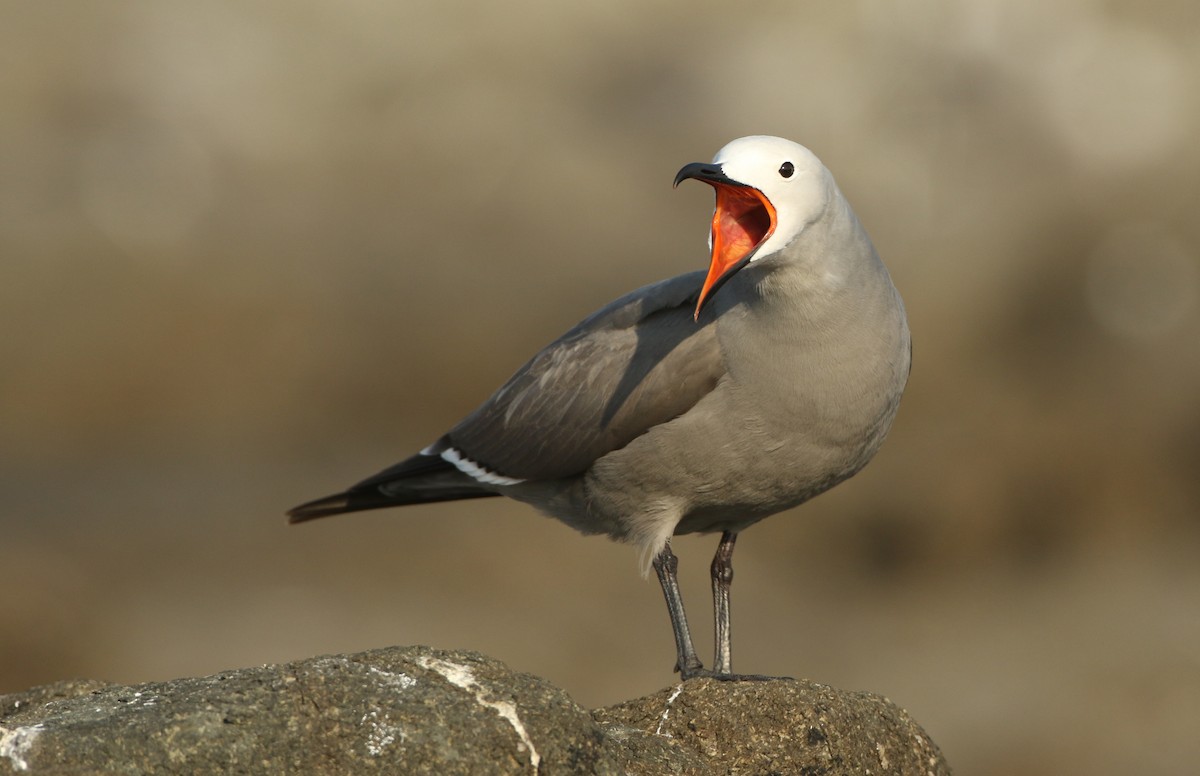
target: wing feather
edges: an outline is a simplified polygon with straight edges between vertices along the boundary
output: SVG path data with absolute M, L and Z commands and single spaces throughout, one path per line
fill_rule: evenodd
M 704 273 L 691 273 L 636 290 L 604 307 L 534 356 L 481 406 L 457 425 L 430 450 L 435 453 L 450 447 L 491 471 L 519 479 L 549 479 L 577 475 L 606 453 L 622 447 L 652 427 L 680 416 L 714 388 L 725 369 L 711 320 L 694 321 L 692 315 Z

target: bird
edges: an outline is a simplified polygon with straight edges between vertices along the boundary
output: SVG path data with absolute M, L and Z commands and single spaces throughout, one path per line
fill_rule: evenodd
M 911 368 L 911 339 L 904 304 L 866 231 L 824 164 L 807 147 L 782 138 L 755 134 L 730 141 L 708 162 L 688 163 L 676 173 L 674 187 L 689 179 L 708 184 L 716 193 L 709 231 L 710 266 L 634 290 L 596 311 L 533 356 L 489 398 L 441 437 L 410 457 L 336 494 L 305 503 L 287 512 L 292 523 L 361 510 L 502 495 L 530 505 L 585 534 L 603 534 L 639 549 L 643 576 L 653 567 L 666 601 L 676 648 L 676 670 L 683 680 L 700 677 L 732 680 L 762 676 L 733 673 L 730 599 L 735 541 L 744 529 L 769 516 L 796 507 L 859 472 L 878 451 L 894 420 Z M 678 560 L 670 547 L 673 535 L 721 533 L 710 568 L 714 603 L 714 661 L 705 669 L 694 646 L 677 580 Z

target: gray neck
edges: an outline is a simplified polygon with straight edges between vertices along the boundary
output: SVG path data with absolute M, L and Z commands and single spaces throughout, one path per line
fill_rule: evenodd
M 866 233 L 842 196 L 836 190 L 824 212 L 781 251 L 753 263 L 731 279 L 726 302 L 729 306 L 719 320 L 718 332 L 731 376 L 746 386 L 765 385 L 777 395 L 787 395 L 786 386 L 804 382 L 809 393 L 831 392 L 830 401 L 842 399 L 835 395 L 853 386 L 877 385 L 879 390 L 898 392 L 906 380 L 909 366 L 909 333 L 902 301 Z
M 731 300 L 740 307 L 748 325 L 762 325 L 757 336 L 812 337 L 832 334 L 844 340 L 848 332 L 858 329 L 879 331 L 871 327 L 887 323 L 903 323 L 903 305 L 887 271 L 877 255 L 869 237 L 844 198 L 836 190 L 822 214 L 779 252 L 754 262 L 732 280 L 741 280 Z

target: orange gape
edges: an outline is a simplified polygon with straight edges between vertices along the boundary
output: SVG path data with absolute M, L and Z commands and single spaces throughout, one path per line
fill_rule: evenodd
M 776 210 L 762 193 L 751 187 L 733 186 L 713 182 L 716 193 L 716 204 L 712 220 L 712 254 L 710 267 L 695 312 L 696 319 L 706 301 L 741 262 L 774 231 L 776 224 Z

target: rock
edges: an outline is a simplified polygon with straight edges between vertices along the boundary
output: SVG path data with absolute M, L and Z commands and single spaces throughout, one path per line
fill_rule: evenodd
M 191 773 L 593 774 L 840 773 L 949 774 L 937 748 L 904 712 L 880 697 L 791 680 L 743 683 L 695 680 L 634 701 L 589 713 L 544 679 L 511 671 L 501 663 L 476 653 L 398 647 L 157 683 L 121 686 L 91 681 L 59 683 L 0 698 L 0 773 Z
M 594 716 L 614 739 L 622 729 L 635 731 L 638 736 L 672 742 L 674 751 L 695 756 L 704 765 L 680 767 L 665 763 L 661 768 L 646 770 L 634 758 L 620 761 L 629 772 L 697 774 L 705 773 L 834 775 L 839 774 L 913 774 L 941 776 L 951 773 L 938 748 L 907 713 L 884 698 L 868 693 L 852 693 L 802 680 L 781 679 L 732 683 L 700 678 L 650 696 L 595 711 Z M 624 752 L 639 758 L 647 755 L 627 745 Z

